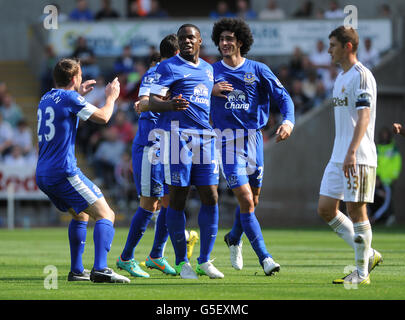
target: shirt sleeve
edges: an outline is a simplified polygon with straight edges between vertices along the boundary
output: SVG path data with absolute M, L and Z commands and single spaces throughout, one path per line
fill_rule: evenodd
M 155 73 L 147 72 L 142 78 L 139 90 L 138 97 L 145 96 L 149 96 L 150 94 L 150 90 L 155 77 Z
M 159 64 L 156 70 L 153 83 L 152 84 L 150 89 L 150 93 L 154 94 L 165 97 L 168 91 L 169 91 L 170 87 L 174 81 L 174 78 L 173 73 L 168 63 L 162 63 Z
M 97 107 L 91 104 L 85 100 L 85 98 L 76 92 L 73 92 L 70 97 L 70 109 L 72 113 L 76 115 L 81 119 L 84 121 L 88 120 L 89 117 L 94 113 L 97 108 Z
M 270 103 L 275 102 L 277 105 L 283 117 L 283 124 L 285 123 L 293 127 L 295 123 L 294 106 L 293 102 L 289 94 L 278 79 L 273 73 L 266 65 L 262 65 L 260 73 L 262 78 L 261 80 L 269 94 L 270 99 Z
M 355 102 L 356 100 L 355 106 L 357 110 L 371 107 L 372 102 L 375 98 L 375 94 L 373 88 L 373 78 L 370 73 L 363 69 L 359 69 L 359 74 L 356 79 L 355 86 Z

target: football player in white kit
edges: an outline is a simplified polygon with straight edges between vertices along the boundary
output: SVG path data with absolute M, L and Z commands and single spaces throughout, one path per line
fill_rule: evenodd
M 376 83 L 372 73 L 357 60 L 356 54 L 359 41 L 357 32 L 352 28 L 342 26 L 332 31 L 329 37 L 329 52 L 333 63 L 340 65 L 342 69 L 335 82 L 333 92 L 333 102 L 335 121 L 335 137 L 332 155 L 325 169 L 321 184 L 318 206 L 318 214 L 329 224 L 339 237 L 343 238 L 354 250 L 355 254 L 356 269 L 345 277 L 333 281 L 333 283 L 339 283 L 359 285 L 370 283 L 369 272 L 377 265 L 383 261 L 380 253 L 371 248 L 372 232 L 367 213 L 367 203 L 373 202 L 376 176 L 377 157 L 374 139 L 374 133 L 376 113 L 376 100 L 377 96 Z M 339 204 L 342 199 L 345 203 L 349 217 L 339 211 Z

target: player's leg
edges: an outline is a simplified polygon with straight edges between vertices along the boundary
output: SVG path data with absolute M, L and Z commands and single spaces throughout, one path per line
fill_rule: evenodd
M 91 272 L 90 279 L 94 282 L 127 283 L 131 281 L 127 278 L 116 273 L 111 269 L 107 267 L 107 257 L 111 247 L 115 232 L 114 225 L 115 215 L 114 213 L 107 203 L 104 197 L 101 197 L 85 209 L 83 211 L 86 213 L 96 221 L 93 233 L 93 238 L 95 250 L 94 264 Z
M 86 213 L 82 212 L 78 214 L 71 208 L 67 211 L 72 215 L 72 219 L 68 227 L 68 234 L 70 250 L 71 262 L 71 267 L 70 271 L 68 275 L 68 281 L 90 281 L 90 271 L 85 269 L 83 265 L 82 258 L 85 246 L 87 233 L 87 228 L 89 217 Z
M 369 274 L 368 270 L 368 266 L 369 258 L 371 252 L 372 232 L 370 223 L 368 219 L 366 203 L 362 202 L 357 203 L 355 202 L 347 202 L 347 209 L 350 217 L 353 222 L 354 232 L 354 238 L 355 260 L 358 273 L 359 277 L 363 279 L 367 279 Z
M 318 207 L 317 211 L 320 217 L 332 228 L 335 233 L 354 249 L 354 241 L 353 243 L 354 234 L 353 223 L 346 215 L 339 210 L 339 203 L 343 198 L 345 181 L 341 166 L 334 163 L 328 163 L 325 169 L 320 188 L 320 194 L 318 202 Z
M 189 190 L 189 186 L 183 187 L 184 186 L 179 186 L 169 185 L 169 206 L 167 210 L 166 216 L 166 220 L 167 226 L 173 246 L 175 251 L 176 259 L 176 266 L 183 262 L 188 262 L 187 253 L 186 241 L 185 236 L 185 228 L 186 220 L 184 212 L 186 200 L 188 195 Z

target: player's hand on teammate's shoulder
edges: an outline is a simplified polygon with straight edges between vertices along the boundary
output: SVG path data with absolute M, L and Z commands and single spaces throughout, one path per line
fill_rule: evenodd
M 180 111 L 185 110 L 189 107 L 189 103 L 186 99 L 182 98 L 182 96 L 180 93 L 179 95 L 172 98 L 173 99 L 168 100 L 169 104 L 170 104 L 171 110 L 176 111 Z
M 212 95 L 215 96 L 221 97 L 227 99 L 227 95 L 226 94 L 234 90 L 231 84 L 226 81 L 222 81 L 217 83 L 213 86 Z
M 85 95 L 94 89 L 93 85 L 96 83 L 96 80 L 92 79 L 93 80 L 88 80 L 82 83 L 80 86 L 79 90 L 79 94 L 83 96 Z
M 276 141 L 277 143 L 281 141 L 285 140 L 289 138 L 292 132 L 292 127 L 289 125 L 285 123 L 281 125 L 280 125 L 277 130 L 276 133 Z
M 120 91 L 120 84 L 117 77 L 111 82 L 106 85 L 105 93 L 107 98 L 109 97 L 115 100 L 118 98 Z

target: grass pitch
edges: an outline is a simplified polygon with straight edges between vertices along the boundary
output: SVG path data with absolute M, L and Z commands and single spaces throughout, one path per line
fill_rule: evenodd
M 349 290 L 342 285 L 333 285 L 331 280 L 344 275 L 345 267 L 354 265 L 354 254 L 350 248 L 329 229 L 325 228 L 265 229 L 263 233 L 268 248 L 274 258 L 281 266 L 281 272 L 271 277 L 266 277 L 246 237 L 243 238 L 244 268 L 240 271 L 236 271 L 230 266 L 228 249 L 223 241 L 223 236 L 228 230 L 220 230 L 211 257 L 215 259 L 214 265 L 225 274 L 225 278 L 213 280 L 203 276 L 196 280 L 184 280 L 177 277 L 167 276 L 156 270 L 145 269 L 152 275 L 149 279 L 131 278 L 131 284 L 96 284 L 89 282 L 67 282 L 70 263 L 67 228 L 19 229 L 11 231 L 4 229 L 0 230 L 0 300 L 127 300 L 313 300 L 405 300 L 405 228 L 373 228 L 373 247 L 382 253 L 385 262 L 371 273 L 371 285 Z M 108 260 L 109 266 L 116 270 L 115 261 L 125 244 L 128 228 L 117 228 Z M 144 260 L 149 253 L 153 240 L 153 229 L 149 228 L 135 251 L 135 259 Z M 85 267 L 91 269 L 93 262 L 93 228 L 88 228 L 87 243 L 83 258 Z M 44 268 L 49 265 L 55 266 L 58 274 L 57 289 L 45 289 L 44 280 L 48 274 L 44 272 Z M 174 253 L 169 240 L 165 253 L 170 263 L 174 263 Z M 199 251 L 199 241 L 190 262 L 195 266 Z M 128 276 L 123 270 L 118 272 Z

